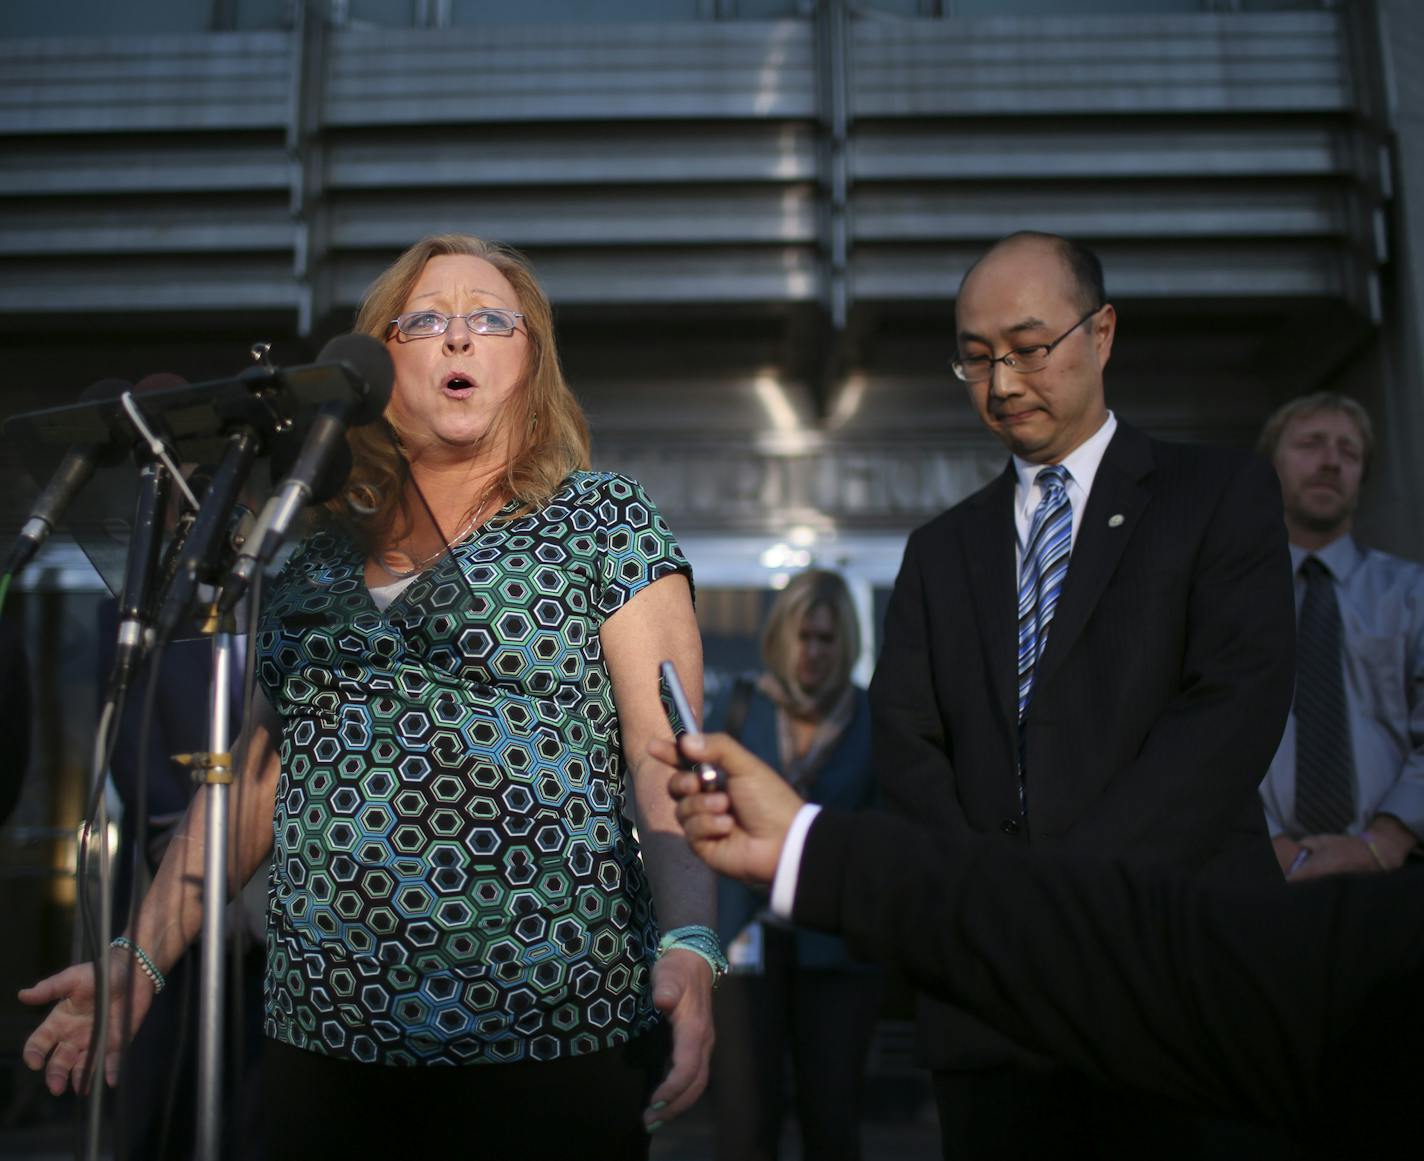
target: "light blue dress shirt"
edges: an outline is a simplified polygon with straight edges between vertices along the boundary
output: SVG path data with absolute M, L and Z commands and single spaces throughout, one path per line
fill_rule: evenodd
M 1345 687 L 1358 789 L 1356 815 L 1347 833 L 1358 834 L 1377 813 L 1394 815 L 1418 836 L 1424 836 L 1424 566 L 1358 545 L 1347 535 L 1314 553 L 1333 575 L 1342 620 Z M 1292 711 L 1279 749 L 1260 788 L 1271 834 L 1300 838 L 1305 833 L 1295 817 L 1296 720 Z M 1310 552 L 1291 544 L 1298 612 L 1306 589 L 1299 568 Z

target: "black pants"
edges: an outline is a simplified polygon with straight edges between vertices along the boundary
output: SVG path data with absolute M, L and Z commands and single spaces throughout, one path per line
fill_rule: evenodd
M 933 1072 L 933 1086 L 940 1119 L 943 1156 L 949 1161 L 1076 1159 L 1182 1161 L 1200 1156 L 1199 1131 L 1193 1118 L 1173 1105 L 1117 1093 L 1070 1072 L 1060 1069 L 1033 1071 L 1005 1068 Z
M 269 1040 L 264 1062 L 266 1134 L 271 1161 L 348 1161 L 458 1157 L 465 1161 L 646 1161 L 650 1139 L 641 1122 L 647 1099 L 666 1071 L 668 1034 L 663 1024 L 620 1048 L 554 1061 L 443 1067 L 393 1067 L 334 1059 Z
M 769 927 L 764 930 L 764 972 L 760 975 L 730 975 L 723 980 L 714 998 L 716 1045 L 712 1061 L 712 1085 L 717 1115 L 717 1156 L 720 1161 L 771 1161 L 776 1158 L 786 1104 L 784 1089 L 785 1058 L 789 1049 L 794 1079 L 794 1099 L 805 1161 L 856 1161 L 861 1156 L 860 1123 L 865 1063 L 879 1007 L 880 977 L 869 972 L 804 970 L 795 965 L 793 940 L 787 933 Z

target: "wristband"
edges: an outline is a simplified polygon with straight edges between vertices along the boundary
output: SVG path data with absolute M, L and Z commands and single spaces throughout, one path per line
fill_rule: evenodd
M 1378 846 L 1376 839 L 1369 830 L 1363 830 L 1358 836 L 1363 843 L 1367 846 L 1379 867 L 1383 872 L 1391 869 L 1386 862 Z
M 704 925 L 689 925 L 672 929 L 662 937 L 657 950 L 657 958 L 661 958 L 666 952 L 675 949 L 690 951 L 704 959 L 712 970 L 714 989 L 728 970 L 728 962 L 722 951 L 718 937 L 712 929 Z
M 130 950 L 134 956 L 140 968 L 152 981 L 155 996 L 165 988 L 166 981 L 163 975 L 149 955 L 134 941 L 127 936 L 121 935 L 112 940 L 110 946 Z

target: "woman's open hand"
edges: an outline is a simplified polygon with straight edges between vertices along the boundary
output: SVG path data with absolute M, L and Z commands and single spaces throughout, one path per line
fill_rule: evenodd
M 71 966 L 17 993 L 20 1001 L 34 1005 L 54 1004 L 53 1008 L 26 1041 L 21 1058 L 31 1070 L 44 1072 L 46 1086 L 53 1095 L 60 1095 L 67 1086 L 80 1093 L 88 1089 L 89 1051 L 95 1016 L 97 990 L 93 965 L 87 962 Z M 110 1086 L 117 1083 L 121 1049 L 131 1035 L 125 1035 L 125 1028 L 137 1029 L 154 998 L 153 983 L 138 969 L 130 952 L 114 947 L 106 958 L 110 971 L 109 1019 L 103 1060 L 105 1077 Z

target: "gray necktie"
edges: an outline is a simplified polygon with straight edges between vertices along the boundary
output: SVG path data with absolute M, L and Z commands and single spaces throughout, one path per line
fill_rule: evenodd
M 1345 832 L 1355 816 L 1355 779 L 1343 676 L 1342 622 L 1332 577 L 1327 567 L 1316 557 L 1307 557 L 1300 569 L 1306 588 L 1298 625 L 1297 646 L 1297 673 L 1294 712 L 1296 720 L 1296 762 L 1295 813 L 1297 821 L 1307 834 L 1336 834 Z

